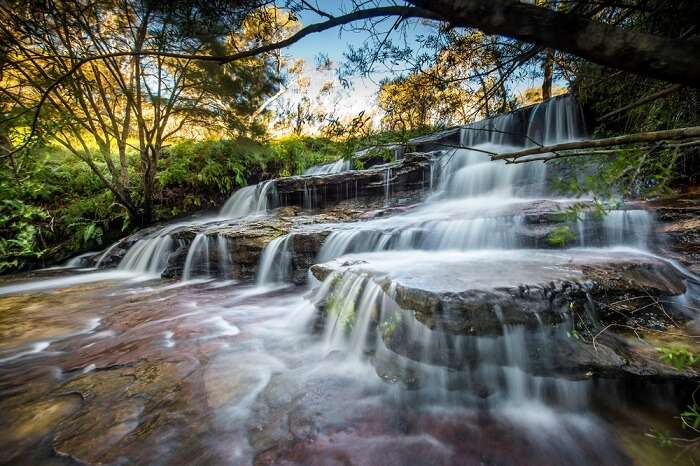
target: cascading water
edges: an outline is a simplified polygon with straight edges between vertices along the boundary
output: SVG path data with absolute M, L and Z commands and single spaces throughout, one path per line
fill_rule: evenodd
M 211 274 L 209 237 L 206 233 L 207 223 L 216 228 L 221 221 L 265 214 L 276 202 L 275 180 L 269 180 L 256 185 L 244 187 L 234 192 L 224 205 L 216 218 L 204 218 L 188 223 L 179 223 L 168 225 L 133 244 L 118 265 L 119 269 L 152 275 L 159 274 L 163 271 L 174 248 L 174 244 L 171 233 L 178 228 L 205 224 L 205 231 L 197 235 L 190 246 L 183 271 L 183 279 L 188 280 L 197 275 L 207 276 Z M 226 240 L 218 240 L 216 249 L 219 255 L 217 276 L 230 276 L 230 257 L 228 253 Z M 97 268 L 101 266 L 103 259 L 109 255 L 113 249 L 119 247 L 121 243 L 115 243 L 102 254 L 97 263 Z
M 171 235 L 165 234 L 139 240 L 135 243 L 129 250 L 119 264 L 118 269 L 126 270 L 148 274 L 160 274 L 167 264 L 167 260 L 173 246 Z
M 210 251 L 209 244 L 210 238 L 204 233 L 198 233 L 195 237 L 190 246 L 188 252 L 185 262 L 182 276 L 183 280 L 189 280 L 198 274 L 208 275 L 210 270 Z
M 400 171 L 376 182 L 370 210 L 388 199 L 392 208 L 361 217 L 362 221 L 328 224 L 328 212 L 262 219 L 258 215 L 275 206 L 274 181 L 238 190 L 217 217 L 171 225 L 113 245 L 101 258 L 130 246 L 119 268 L 151 275 L 161 271 L 166 261 L 184 260 L 183 278 L 198 285 L 109 282 L 134 273 L 103 272 L 56 279 L 44 287 L 73 286 L 64 293 L 34 293 L 45 288 L 27 284 L 0 288 L 0 295 L 22 292 L 36 295 L 4 302 L 30 304 L 34 325 L 12 345 L 0 344 L 0 384 L 12 396 L 0 397 L 0 408 L 19 427 L 49 411 L 51 418 L 26 430 L 10 425 L 12 448 L 28 452 L 12 465 L 56 460 L 56 451 L 85 464 L 206 462 L 213 464 L 399 464 L 606 465 L 634 464 L 657 442 L 639 428 L 633 437 L 617 437 L 636 424 L 601 406 L 601 392 L 619 381 L 646 383 L 646 375 L 623 370 L 655 370 L 662 363 L 636 367 L 637 359 L 607 360 L 604 334 L 590 354 L 581 352 L 575 319 L 601 317 L 591 283 L 576 261 L 594 258 L 615 271 L 615 260 L 633 248 L 644 250 L 653 238 L 652 216 L 643 210 L 614 210 L 601 217 L 591 203 L 552 197 L 542 165 L 508 165 L 489 161 L 488 153 L 584 137 L 578 106 L 563 97 L 526 111 L 477 123 L 462 131 L 462 142 L 471 149 L 436 152 L 431 170 L 432 193 L 420 204 L 399 204 Z M 231 270 L 250 272 L 261 245 L 268 240 L 258 264 L 255 286 L 224 281 L 203 284 L 198 278 L 230 277 Z M 322 240 L 324 244 L 310 272 L 310 291 L 277 286 L 297 280 Z M 550 244 L 548 236 L 562 226 L 576 234 L 564 247 Z M 697 307 L 696 301 L 683 301 L 681 286 L 668 295 L 687 308 Z M 71 322 L 71 315 L 98 322 L 88 327 Z M 244 238 L 248 221 L 254 230 L 263 224 L 266 229 Z M 632 461 L 629 445 L 646 442 Z M 647 279 L 646 263 L 631 272 Z M 187 450 L 162 448 L 169 444 L 187 445 Z M 20 314 L 5 312 L 13 322 Z
M 539 237 L 526 227 L 524 217 L 519 213 L 537 199 L 548 197 L 546 165 L 542 163 L 508 165 L 503 161 L 491 161 L 488 153 L 502 153 L 526 147 L 579 139 L 586 136 L 585 121 L 580 107 L 574 98 L 565 96 L 531 107 L 527 113 L 506 114 L 463 127 L 460 134 L 461 145 L 469 148 L 441 152 L 431 167 L 431 179 L 434 165 L 437 178 L 434 194 L 422 205 L 407 214 L 365 222 L 347 227 L 340 226 L 324 243 L 318 259 L 324 261 L 347 253 L 373 251 L 419 249 L 424 250 L 543 247 L 547 244 L 546 238 Z M 644 247 L 651 232 L 652 218 L 646 211 L 613 210 L 601 219 L 584 211 L 572 229 L 576 234 L 576 245 L 581 247 L 625 245 Z M 554 198 L 548 208 L 565 211 L 570 202 L 558 202 Z M 389 173 L 386 174 L 385 197 L 390 196 Z
M 340 159 L 335 162 L 319 165 L 312 166 L 304 170 L 303 175 L 321 175 L 338 173 L 346 171 L 352 169 L 352 161 L 349 159 Z
M 570 323 L 542 324 L 531 328 L 501 320 L 500 330 L 458 336 L 436 324 L 431 329 L 397 304 L 396 274 L 432 276 L 457 257 L 467 257 L 477 270 L 514 258 L 536 262 L 546 269 L 553 267 L 537 248 L 550 248 L 547 237 L 540 233 L 539 218 L 562 218 L 572 202 L 549 197 L 545 164 L 508 165 L 490 160 L 489 153 L 503 153 L 526 147 L 585 138 L 584 120 L 579 105 L 571 98 L 559 98 L 531 108 L 526 119 L 520 113 L 493 118 L 461 129 L 461 144 L 466 147 L 437 157 L 434 162 L 438 182 L 428 201 L 407 213 L 338 227 L 324 242 L 317 262 L 334 260 L 339 264 L 368 263 L 375 275 L 349 270 L 340 274 L 334 272 L 321 283 L 312 299 L 322 311 L 326 351 L 341 350 L 361 363 L 369 358 L 383 377 L 402 380 L 414 389 L 411 399 L 419 403 L 457 404 L 493 412 L 515 424 L 522 422 L 566 435 L 583 429 L 604 436 L 590 418 L 576 414 L 588 408 L 591 382 L 563 379 L 550 369 L 557 354 L 546 349 L 566 346 Z M 614 210 L 601 217 L 585 210 L 572 221 L 561 222 L 577 234 L 572 246 L 585 247 L 629 246 L 644 249 L 652 232 L 652 217 L 641 210 Z M 439 290 L 449 289 L 449 275 L 431 285 Z M 526 278 L 536 272 L 513 263 L 512 268 Z M 576 461 L 576 445 L 569 445 L 569 460 Z M 437 260 L 434 274 L 426 263 Z M 439 251 L 425 257 L 421 251 Z M 556 311 L 563 316 L 567 308 Z
M 291 269 L 291 261 L 293 254 L 292 246 L 293 248 L 292 235 L 283 235 L 273 240 L 266 246 L 260 259 L 256 281 L 258 285 L 266 285 L 285 282 L 290 278 Z
M 251 186 L 246 186 L 236 191 L 225 203 L 220 212 L 219 217 L 228 219 L 239 218 L 257 214 L 263 214 L 272 206 L 269 199 L 275 197 L 275 185 L 274 180 L 270 180 Z

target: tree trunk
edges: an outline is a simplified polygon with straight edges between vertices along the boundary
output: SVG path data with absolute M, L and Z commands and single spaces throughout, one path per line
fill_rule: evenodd
M 143 167 L 143 201 L 139 223 L 141 227 L 146 226 L 152 223 L 153 219 L 154 191 L 156 166 L 157 160 L 156 151 L 152 146 L 148 145 L 144 149 L 141 154 Z
M 545 55 L 543 66 L 542 98 L 544 100 L 549 99 L 552 95 L 552 87 L 554 54 L 552 49 L 547 49 Z
M 573 54 L 597 64 L 671 82 L 688 85 L 696 88 L 700 86 L 700 42 L 691 40 L 678 40 L 631 30 L 602 23 L 579 15 L 557 11 L 514 0 L 407 0 L 415 5 L 438 15 L 455 27 L 477 28 L 486 33 L 510 37 L 541 46 Z M 700 15 L 700 8 L 696 8 L 689 15 Z

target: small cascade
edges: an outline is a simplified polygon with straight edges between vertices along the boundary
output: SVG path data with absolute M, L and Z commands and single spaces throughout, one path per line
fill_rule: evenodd
M 227 238 L 221 234 L 212 235 L 205 231 L 196 235 L 188 250 L 182 273 L 182 280 L 185 281 L 197 278 L 216 278 L 231 279 L 233 275 L 233 266 Z
M 210 238 L 204 233 L 198 233 L 189 247 L 183 270 L 182 277 L 183 280 L 190 280 L 196 276 L 209 276 L 211 267 L 210 254 L 210 246 L 209 248 Z
M 563 95 L 515 112 L 513 112 L 472 123 L 462 127 L 460 134 L 460 144 L 465 147 L 473 147 L 483 145 L 514 147 L 527 147 L 551 144 L 562 141 L 581 139 L 586 137 L 587 131 L 583 111 L 577 100 L 572 95 Z
M 292 234 L 277 237 L 266 246 L 260 259 L 256 279 L 257 285 L 266 285 L 286 282 L 290 279 L 293 254 L 293 249 Z
M 396 290 L 392 285 L 386 290 L 366 275 L 351 272 L 340 275 L 334 273 L 325 279 L 313 299 L 322 309 L 324 324 L 323 342 L 327 352 L 342 350 L 351 358 L 360 363 L 371 356 L 379 372 L 386 372 L 386 376 L 398 377 L 418 390 L 417 395 L 426 401 L 467 405 L 494 410 L 522 408 L 523 404 L 553 404 L 562 408 L 576 410 L 585 407 L 588 401 L 589 382 L 585 381 L 571 381 L 551 376 L 537 375 L 550 365 L 550 354 L 543 350 L 545 342 L 566 341 L 568 323 L 528 330 L 524 327 L 503 324 L 499 335 L 472 336 L 468 335 L 453 335 L 439 328 L 430 329 L 419 322 L 396 303 Z
M 216 239 L 216 249 L 218 261 L 217 265 L 220 276 L 225 279 L 231 279 L 233 276 L 233 264 L 231 258 L 231 253 L 229 249 L 229 243 L 225 235 L 217 234 Z
M 239 218 L 254 215 L 264 214 L 268 210 L 276 205 L 276 193 L 274 180 L 269 180 L 250 186 L 246 186 L 234 192 L 224 205 L 218 215 L 222 218 Z
M 352 169 L 352 161 L 349 159 L 340 159 L 335 162 L 324 164 L 312 166 L 304 170 L 303 175 L 322 175 L 338 173 L 350 170 Z
M 131 247 L 118 265 L 118 269 L 150 274 L 160 274 L 165 268 L 167 264 L 168 258 L 173 248 L 173 241 L 171 235 L 166 234 L 162 235 L 158 235 L 139 240 Z
M 635 247 L 643 250 L 647 249 L 648 240 L 653 233 L 653 216 L 650 212 L 643 210 L 615 210 L 606 213 L 603 219 L 603 227 L 606 243 L 612 245 L 626 245 Z
M 391 181 L 392 173 L 391 166 L 387 166 L 384 178 L 384 193 L 385 195 L 384 204 L 387 205 L 389 204 L 391 196 Z

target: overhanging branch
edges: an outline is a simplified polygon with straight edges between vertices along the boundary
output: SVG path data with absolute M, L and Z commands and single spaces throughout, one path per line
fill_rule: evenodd
M 96 61 L 122 57 L 155 56 L 178 59 L 184 59 L 225 64 L 253 57 L 294 44 L 306 36 L 352 22 L 381 16 L 418 17 L 429 19 L 440 19 L 434 14 L 421 8 L 404 6 L 387 6 L 354 11 L 354 12 L 335 17 L 331 17 L 326 21 L 306 26 L 286 39 L 234 54 L 226 55 L 211 55 L 187 54 L 163 51 L 144 50 L 115 52 L 87 57 L 75 61 L 69 70 L 50 84 L 42 94 L 36 107 L 29 134 L 23 143 L 12 151 L 2 157 L 10 156 L 26 148 L 36 133 L 41 109 L 51 94 L 63 82 L 72 76 L 84 65 Z
M 558 155 L 535 158 L 529 158 L 521 161 L 526 162 L 538 160 L 549 160 L 555 158 L 563 158 L 561 152 L 585 149 L 606 148 L 664 141 L 679 141 L 700 138 L 700 126 L 696 126 L 671 130 L 637 133 L 629 135 L 598 139 L 570 142 L 546 146 L 535 147 L 514 152 L 497 154 L 491 157 L 492 160 L 506 160 L 510 162 L 534 155 L 557 153 Z

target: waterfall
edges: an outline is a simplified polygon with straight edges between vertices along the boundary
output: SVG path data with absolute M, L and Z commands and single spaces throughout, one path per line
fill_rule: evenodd
M 184 281 L 199 277 L 215 277 L 227 279 L 232 278 L 233 272 L 233 266 L 227 238 L 221 234 L 212 235 L 206 231 L 196 235 L 188 249 L 187 255 L 183 266 L 182 279 Z
M 289 234 L 278 237 L 273 240 L 266 246 L 260 259 L 257 273 L 256 282 L 259 285 L 264 285 L 284 282 L 290 280 L 293 254 L 292 235 Z
M 182 280 L 191 280 L 195 274 L 208 276 L 210 272 L 210 251 L 209 242 L 210 240 L 206 233 L 198 233 L 195 237 L 189 248 L 184 265 L 182 276 Z
M 276 193 L 274 180 L 270 180 L 259 183 L 258 185 L 246 186 L 234 192 L 224 205 L 218 215 L 222 218 L 238 218 L 265 213 L 269 209 L 276 205 Z
M 170 235 L 166 234 L 138 240 L 128 251 L 119 264 L 117 269 L 126 270 L 148 274 L 160 274 L 164 269 L 173 246 L 173 241 Z
M 326 351 L 343 350 L 359 363 L 367 358 L 367 353 L 374 353 L 374 359 L 384 361 L 405 377 L 414 377 L 419 373 L 421 396 L 444 402 L 455 402 L 454 396 L 460 396 L 459 403 L 477 406 L 487 405 L 494 410 L 522 407 L 524 403 L 554 404 L 570 409 L 580 409 L 588 403 L 590 384 L 586 381 L 570 381 L 551 376 L 532 375 L 530 355 L 536 354 L 535 363 L 546 366 L 548 362 L 547 342 L 567 339 L 567 323 L 537 329 L 530 331 L 521 326 L 514 326 L 503 323 L 501 335 L 489 336 L 450 335 L 438 328 L 430 329 L 415 319 L 401 317 L 405 312 L 396 302 L 396 290 L 393 286 L 386 290 L 366 275 L 350 272 L 342 275 L 332 274 L 326 278 L 313 299 L 320 304 L 325 319 L 323 340 Z M 398 354 L 386 345 L 408 345 L 402 349 L 407 354 Z M 460 378 L 448 367 L 452 364 L 462 364 Z M 453 394 L 450 387 L 457 383 L 467 391 Z M 482 400 L 477 393 L 487 393 L 488 397 Z
M 352 169 L 352 161 L 349 159 L 340 159 L 335 162 L 325 164 L 317 165 L 312 166 L 304 170 L 303 175 L 322 175 L 338 173 L 346 171 Z
M 233 264 L 231 260 L 231 255 L 227 238 L 223 235 L 217 233 L 216 241 L 216 245 L 218 261 L 218 266 L 219 274 L 222 278 L 231 279 L 233 275 Z

